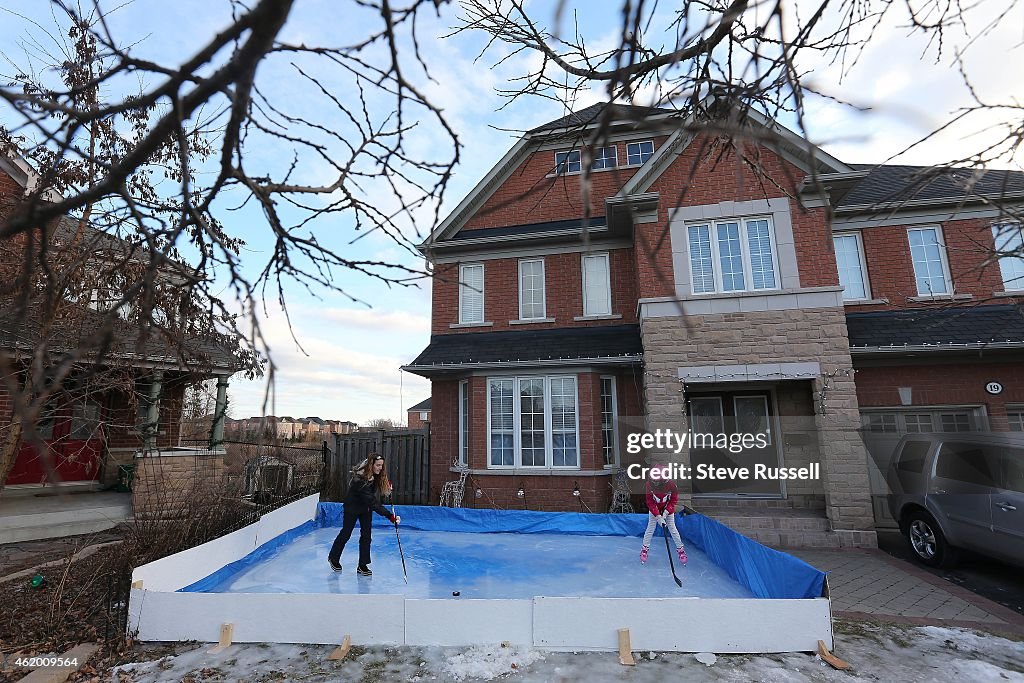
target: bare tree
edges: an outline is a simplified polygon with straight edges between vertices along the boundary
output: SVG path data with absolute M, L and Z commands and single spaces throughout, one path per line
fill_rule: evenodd
M 44 335 L 16 355 L 3 355 L 18 424 L 31 425 L 50 396 L 76 376 L 86 376 L 108 361 L 127 322 L 140 346 L 158 337 L 191 364 L 198 360 L 184 341 L 213 331 L 235 341 L 239 366 L 257 373 L 264 344 L 258 317 L 268 298 L 286 311 L 287 286 L 342 291 L 337 274 L 350 270 L 393 286 L 409 286 L 426 273 L 393 263 L 349 258 L 316 234 L 325 221 L 342 215 L 354 238 L 376 230 L 410 252 L 422 229 L 438 222 L 445 190 L 460 156 L 460 141 L 439 107 L 425 93 L 432 72 L 422 53 L 417 19 L 450 4 L 442 0 L 368 1 L 344 5 L 378 22 L 362 37 L 338 46 L 295 44 L 282 38 L 282 29 L 298 3 L 293 0 L 232 1 L 232 21 L 176 65 L 142 59 L 130 39 L 113 33 L 99 1 L 50 0 L 62 33 L 35 35 L 30 45 L 51 42 L 58 50 L 51 70 L 17 70 L 0 89 L 4 110 L 0 146 L 27 156 L 41 180 L 2 213 L 0 240 L 18 256 L 6 315 L 12 320 L 58 320 L 64 303 L 84 300 L 86 291 L 99 291 L 105 305 L 93 307 L 86 333 L 63 345 Z M 965 30 L 971 15 L 996 0 L 966 5 L 939 0 L 819 0 L 801 5 L 799 15 L 782 0 L 683 0 L 667 20 L 659 3 L 623 1 L 616 44 L 593 49 L 579 31 L 563 31 L 565 3 L 558 3 L 553 23 L 518 0 L 463 0 L 452 36 L 471 31 L 505 47 L 496 62 L 530 52 L 540 57 L 502 92 L 511 99 L 547 97 L 571 106 L 582 89 L 597 87 L 605 99 L 675 109 L 680 126 L 693 135 L 708 133 L 708 153 L 731 147 L 743 163 L 759 168 L 756 147 L 742 142 L 772 133 L 742 126 L 744 112 L 793 116 L 804 133 L 805 99 L 812 92 L 800 67 L 808 53 L 852 65 L 884 19 L 896 12 L 907 12 L 907 30 L 930 38 L 933 55 L 950 55 L 970 86 L 970 73 L 963 56 L 991 26 Z M 1018 150 L 1024 130 L 1019 101 L 988 102 L 976 97 L 976 105 L 957 113 L 948 126 L 984 111 L 1004 113 L 1004 139 L 949 163 L 979 166 Z M 239 235 L 228 227 L 227 212 L 246 203 L 257 206 L 275 246 L 257 270 L 243 268 Z M 116 239 L 115 265 L 101 270 L 93 287 L 84 285 L 81 236 Z M 258 69 L 288 69 L 296 89 L 284 96 L 261 86 Z M 54 226 L 69 221 L 78 226 L 64 242 L 67 265 L 53 266 Z M 426 154 L 409 144 L 413 129 L 430 127 L 434 144 Z M 579 134 L 590 144 L 602 140 L 608 117 Z M 1001 0 L 998 19 L 1019 10 L 1018 0 Z M 587 197 L 589 163 L 584 158 L 582 191 Z M 78 283 L 71 289 L 60 284 L 68 271 Z M 124 90 L 125 82 L 148 84 L 141 90 Z M 971 193 L 975 176 L 965 175 L 964 188 Z M 276 165 L 258 155 L 273 149 Z M 311 181 L 310 166 L 323 170 Z
M 368 421 L 365 426 L 370 429 L 387 431 L 396 429 L 395 422 L 389 418 L 377 418 Z

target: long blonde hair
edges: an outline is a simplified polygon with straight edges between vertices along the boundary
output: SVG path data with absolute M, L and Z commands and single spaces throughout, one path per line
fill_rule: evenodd
M 382 455 L 375 453 L 369 453 L 367 458 L 362 461 L 353 468 L 352 473 L 365 479 L 375 481 L 377 489 L 381 499 L 387 499 L 391 494 L 393 488 L 388 476 L 386 466 L 382 468 L 380 475 L 376 477 L 373 472 L 373 464 L 377 459 L 384 460 Z

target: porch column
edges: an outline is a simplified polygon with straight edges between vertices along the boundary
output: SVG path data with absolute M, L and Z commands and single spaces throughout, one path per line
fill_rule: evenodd
M 157 439 L 159 432 L 159 399 L 162 389 L 163 370 L 154 370 L 152 376 L 152 380 L 149 387 L 149 394 L 147 398 L 147 419 L 144 436 L 144 446 L 147 451 L 155 450 L 157 447 Z
M 224 439 L 224 421 L 227 405 L 227 398 L 228 376 L 224 375 L 217 375 L 217 391 L 214 417 L 211 434 L 210 445 L 211 450 L 216 449 L 222 446 Z

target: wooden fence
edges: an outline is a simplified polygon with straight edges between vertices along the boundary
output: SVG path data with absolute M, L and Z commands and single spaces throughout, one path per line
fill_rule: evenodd
M 324 478 L 321 490 L 321 501 L 341 502 L 345 497 L 352 468 L 373 452 L 384 456 L 389 478 L 393 486 L 392 503 L 407 505 L 426 505 L 430 503 L 429 430 L 419 430 L 385 431 L 342 435 L 335 433 L 332 447 L 324 452 Z

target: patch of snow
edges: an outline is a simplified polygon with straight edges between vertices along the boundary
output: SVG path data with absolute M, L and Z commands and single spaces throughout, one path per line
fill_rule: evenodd
M 695 654 L 695 659 L 699 662 L 707 666 L 711 666 L 715 664 L 717 660 L 716 654 L 711 653 L 702 653 Z
M 519 671 L 544 658 L 542 654 L 530 648 L 491 646 L 473 646 L 464 653 L 449 657 L 443 671 L 457 682 L 470 678 L 476 678 L 487 680 Z

